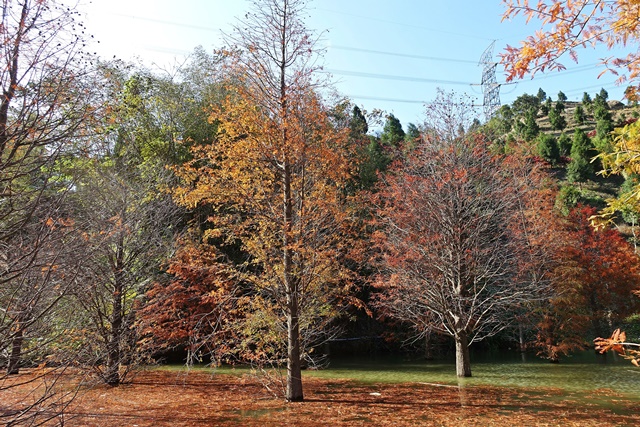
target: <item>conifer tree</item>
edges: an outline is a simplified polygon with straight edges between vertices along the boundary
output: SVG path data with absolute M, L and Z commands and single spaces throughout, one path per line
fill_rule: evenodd
M 592 176 L 594 172 L 593 166 L 591 160 L 595 154 L 593 151 L 593 146 L 589 138 L 584 131 L 578 128 L 574 132 L 572 142 L 572 146 L 570 154 L 571 160 L 567 170 L 567 179 L 571 182 L 583 182 Z
M 380 139 L 383 145 L 384 146 L 394 148 L 400 148 L 405 139 L 405 133 L 399 120 L 392 114 L 388 115 L 382 132 L 380 136 Z
M 554 130 L 565 130 L 567 123 L 563 113 L 564 109 L 564 106 L 559 100 L 549 112 L 549 120 L 551 125 Z
M 560 156 L 560 152 L 558 146 L 556 138 L 551 135 L 545 133 L 539 134 L 537 145 L 538 154 L 547 161 L 553 165 L 557 164 L 559 160 Z
M 575 109 L 574 112 L 574 119 L 577 125 L 582 125 L 585 123 L 586 117 L 584 109 L 582 106 L 578 104 Z

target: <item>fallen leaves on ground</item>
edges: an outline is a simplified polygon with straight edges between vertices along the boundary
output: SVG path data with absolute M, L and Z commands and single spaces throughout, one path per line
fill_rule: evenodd
M 268 426 L 291 425 L 298 427 L 313 426 L 459 426 L 593 426 L 640 425 L 640 400 L 629 399 L 610 390 L 603 390 L 580 396 L 554 389 L 521 389 L 490 387 L 440 387 L 435 384 L 373 384 L 305 377 L 305 401 L 301 403 L 288 403 L 271 395 L 255 377 L 208 373 L 199 371 L 183 372 L 152 370 L 139 373 L 131 383 L 115 388 L 101 385 L 83 389 L 64 414 L 64 426 L 130 426 L 134 427 L 157 426 Z M 17 398 L 18 389 L 0 390 L 0 401 L 7 403 Z

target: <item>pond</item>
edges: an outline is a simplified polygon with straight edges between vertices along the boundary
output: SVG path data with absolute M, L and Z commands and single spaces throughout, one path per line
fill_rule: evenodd
M 482 385 L 502 387 L 543 388 L 555 388 L 570 392 L 588 392 L 604 389 L 613 390 L 629 398 L 640 400 L 640 369 L 635 367 L 628 362 L 610 353 L 605 358 L 598 357 L 591 351 L 563 359 L 561 363 L 553 364 L 547 361 L 532 357 L 523 362 L 519 354 L 494 356 L 472 357 L 472 369 L 473 377 L 458 379 L 455 375 L 455 364 L 451 361 L 437 361 L 411 362 L 395 360 L 338 359 L 332 361 L 328 369 L 313 371 L 306 371 L 305 375 L 323 378 L 348 379 L 365 382 L 388 383 L 410 382 L 417 383 L 432 383 L 469 386 Z

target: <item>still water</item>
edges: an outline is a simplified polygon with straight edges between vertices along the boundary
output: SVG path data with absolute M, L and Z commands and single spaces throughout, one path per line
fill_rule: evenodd
M 544 388 L 553 388 L 571 392 L 587 392 L 604 389 L 612 390 L 631 398 L 640 400 L 640 370 L 621 358 L 609 353 L 605 359 L 597 356 L 591 351 L 565 358 L 558 365 L 532 357 L 523 362 L 519 354 L 493 356 L 472 357 L 472 378 L 456 379 L 454 363 L 449 361 L 413 362 L 394 360 L 375 360 L 353 359 L 333 360 L 327 369 L 315 371 L 306 371 L 305 375 L 324 378 L 345 379 L 367 382 L 395 382 L 434 383 L 469 386 L 484 385 L 503 387 Z

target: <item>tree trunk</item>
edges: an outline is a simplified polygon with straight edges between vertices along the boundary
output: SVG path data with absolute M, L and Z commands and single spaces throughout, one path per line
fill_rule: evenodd
M 9 64 L 8 70 L 5 70 L 9 76 L 9 80 L 6 85 L 3 95 L 0 102 L 0 153 L 4 153 L 8 143 L 7 127 L 9 115 L 8 113 L 10 105 L 15 96 L 15 93 L 18 86 L 18 72 L 20 53 L 27 24 L 27 19 L 29 11 L 29 4 L 25 1 L 22 5 L 21 17 L 18 27 L 18 32 L 12 49 L 8 50 L 10 53 L 7 59 Z
M 284 189 L 284 257 L 283 261 L 284 267 L 284 278 L 288 312 L 287 314 L 288 344 L 287 371 L 287 381 L 286 400 L 292 402 L 298 402 L 303 401 L 303 394 L 301 372 L 300 338 L 299 321 L 299 295 L 298 282 L 292 273 L 293 267 L 293 256 L 290 238 L 293 216 L 293 205 L 291 191 L 291 173 L 288 161 L 285 160 L 284 175 L 283 185 Z M 286 140 L 286 128 L 283 134 L 283 140 Z
M 299 335 L 299 325 L 297 309 L 297 297 L 294 297 L 291 305 L 291 312 L 288 318 L 288 348 L 287 371 L 287 381 L 286 400 L 290 402 L 299 402 L 303 401 L 303 394 L 301 372 L 300 338 Z M 292 307 L 296 306 L 295 311 Z
M 589 295 L 589 306 L 591 313 L 591 322 L 593 330 L 593 335 L 597 337 L 601 337 L 608 336 L 609 334 L 603 324 L 601 318 L 601 314 L 604 311 L 602 305 L 598 299 L 595 291 L 591 291 Z
M 518 323 L 519 341 L 519 350 L 521 355 L 521 359 L 523 363 L 527 361 L 526 352 L 526 342 L 524 336 L 524 332 L 523 328 L 522 323 Z
M 424 341 L 425 351 L 425 359 L 428 360 L 434 360 L 432 348 L 433 344 L 432 336 L 432 332 L 433 331 L 429 330 L 425 333 Z
M 456 352 L 456 372 L 458 377 L 471 377 L 472 375 L 471 371 L 468 338 L 466 332 L 460 332 L 455 336 Z
M 15 375 L 19 373 L 22 346 L 24 338 L 23 329 L 20 327 L 16 332 L 13 338 L 12 343 L 12 348 L 8 363 L 7 370 L 7 375 Z
M 116 311 L 114 306 L 114 311 L 111 322 L 112 329 L 109 343 L 108 343 L 107 366 L 105 376 L 105 381 L 108 385 L 117 386 L 120 384 L 120 376 L 119 372 L 121 355 L 120 346 L 121 319 L 120 310 Z
M 110 322 L 111 331 L 110 336 L 110 340 L 107 346 L 107 366 L 105 376 L 105 381 L 108 385 L 117 386 L 120 384 L 120 377 L 121 347 L 122 323 L 123 325 L 122 306 L 123 280 L 121 270 L 115 272 L 114 288 L 112 296 L 112 306 L 113 311 Z

